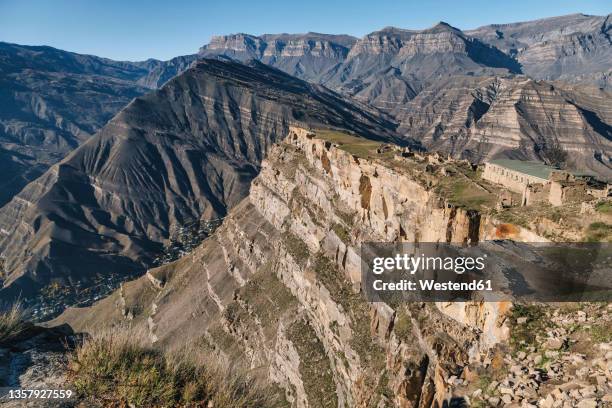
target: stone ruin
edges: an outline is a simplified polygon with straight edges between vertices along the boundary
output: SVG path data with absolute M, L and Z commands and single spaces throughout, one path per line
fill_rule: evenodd
M 590 176 L 578 176 L 566 171 L 556 170 L 551 172 L 548 181 L 543 183 L 530 183 L 525 185 L 520 203 L 520 205 L 524 206 L 547 202 L 554 206 L 560 206 L 569 203 L 589 202 L 594 200 L 606 198 L 612 195 L 612 185 L 604 183 Z M 505 207 L 517 205 L 513 200 L 511 195 L 508 191 L 508 194 L 502 194 L 498 206 Z

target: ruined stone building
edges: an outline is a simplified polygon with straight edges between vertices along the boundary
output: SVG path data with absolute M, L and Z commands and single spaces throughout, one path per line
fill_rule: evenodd
M 520 194 L 523 194 L 527 186 L 531 184 L 543 184 L 547 183 L 551 172 L 556 169 L 538 162 L 534 162 L 508 159 L 497 159 L 485 163 L 483 178 L 497 184 L 503 185 L 510 190 Z
M 482 178 L 491 182 L 502 185 L 511 191 L 521 195 L 521 205 L 527 205 L 546 201 L 555 206 L 559 206 L 565 203 L 586 201 L 594 199 L 608 197 L 611 191 L 610 186 L 600 182 L 589 176 L 561 170 L 538 162 L 504 159 L 498 159 L 485 163 Z

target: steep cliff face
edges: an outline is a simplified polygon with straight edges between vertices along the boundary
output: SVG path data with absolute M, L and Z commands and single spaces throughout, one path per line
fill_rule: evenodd
M 373 110 L 351 102 L 320 86 L 312 85 L 257 62 L 250 65 L 212 60 L 203 60 L 190 70 L 166 84 L 161 90 L 136 99 L 92 139 L 25 189 L 0 211 L 1 234 L 0 247 L 5 258 L 2 295 L 36 294 L 40 288 L 52 282 L 61 282 L 62 287 L 90 287 L 96 280 L 138 271 L 169 240 L 171 231 L 189 221 L 221 216 L 244 197 L 267 149 L 286 134 L 290 125 L 304 123 L 349 129 L 379 137 L 392 137 L 392 124 Z
M 360 292 L 360 243 L 366 241 L 414 240 L 448 242 L 475 240 L 494 226 L 477 211 L 463 209 L 448 202 L 431 186 L 432 180 L 419 165 L 375 153 L 378 143 L 328 131 L 316 131 L 316 136 L 303 129 L 293 127 L 284 142 L 273 147 L 250 191 L 250 196 L 232 210 L 216 233 L 190 254 L 176 262 L 151 270 L 138 280 L 124 284 L 114 295 L 87 309 L 70 309 L 53 323 L 67 322 L 79 331 L 116 323 L 146 327 L 154 344 L 172 348 L 185 342 L 196 344 L 223 359 L 243 361 L 263 377 L 282 386 L 292 407 L 380 406 L 421 407 L 440 406 L 462 395 L 452 392 L 452 376 L 461 377 L 470 362 L 482 358 L 479 352 L 508 336 L 503 317 L 509 305 L 468 303 L 460 306 L 413 303 L 392 308 L 384 303 L 368 303 Z
M 222 55 L 244 61 L 251 59 L 256 59 L 282 70 L 290 74 L 309 81 L 318 82 L 319 77 L 330 68 L 342 62 L 346 57 L 350 48 L 356 39 L 347 35 L 333 35 L 313 33 L 305 34 L 266 34 L 259 37 L 246 34 L 237 34 L 222 36 L 214 36 L 210 43 L 200 49 L 199 56 L 204 57 Z
M 578 87 L 521 78 L 485 78 L 455 77 L 426 88 L 404 106 L 398 107 L 390 113 L 400 122 L 399 131 L 421 139 L 426 146 L 474 161 L 481 161 L 488 158 L 503 156 L 542 161 L 544 151 L 551 146 L 559 146 L 570 154 L 569 167 L 595 173 L 608 178 L 612 176 L 611 157 L 611 129 L 608 125 L 612 99 L 606 91 L 591 89 L 582 90 Z
M 538 79 L 548 79 L 585 82 L 604 87 L 610 87 L 610 68 L 612 61 L 610 36 L 611 16 L 592 16 L 581 14 L 570 15 L 520 23 L 491 25 L 468 31 L 466 33 L 496 47 L 517 59 L 526 74 Z
M 390 27 L 367 35 L 355 43 L 343 64 L 331 70 L 323 78 L 323 84 L 341 89 L 348 93 L 377 106 L 385 107 L 385 103 L 400 103 L 404 101 L 393 98 L 393 92 L 372 92 L 372 85 L 380 81 L 381 77 L 396 84 L 403 90 L 402 80 L 410 83 L 412 88 L 417 91 L 431 83 L 458 74 L 485 75 L 516 73 L 520 72 L 520 68 L 513 59 L 500 51 L 476 39 L 466 36 L 459 30 L 445 23 L 440 23 L 430 29 L 418 31 L 406 30 Z

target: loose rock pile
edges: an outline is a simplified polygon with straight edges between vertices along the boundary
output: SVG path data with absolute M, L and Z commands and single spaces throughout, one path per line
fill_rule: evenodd
M 480 377 L 479 388 L 467 390 L 468 399 L 472 406 L 491 407 L 526 407 L 563 408 L 570 407 L 587 408 L 612 407 L 612 304 L 592 304 L 566 305 L 558 308 L 544 307 L 545 311 L 538 325 L 542 330 L 535 334 L 534 342 L 519 341 L 506 350 L 504 355 L 502 350 L 496 350 L 497 355 L 483 359 L 479 368 L 481 373 L 492 373 L 492 378 Z M 515 325 L 529 324 L 529 317 L 518 317 Z M 494 361 L 497 357 L 497 367 Z

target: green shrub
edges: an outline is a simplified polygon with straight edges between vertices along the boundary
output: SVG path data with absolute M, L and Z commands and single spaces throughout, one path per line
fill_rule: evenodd
M 592 242 L 607 242 L 611 240 L 612 236 L 612 225 L 607 224 L 603 222 L 595 222 L 591 223 L 587 229 L 586 235 L 587 241 Z
M 285 247 L 289 253 L 294 259 L 298 264 L 304 265 L 310 256 L 310 252 L 307 245 L 304 242 L 304 241 L 291 232 L 283 232 L 283 243 Z
M 603 324 L 596 324 L 591 327 L 590 332 L 591 337 L 594 342 L 599 343 L 607 343 L 612 341 L 612 323 L 608 322 L 604 322 Z
M 543 306 L 537 305 L 525 305 L 515 304 L 510 315 L 511 330 L 510 343 L 515 349 L 519 350 L 531 345 L 536 345 L 536 336 L 544 331 L 549 322 L 546 312 Z M 517 323 L 519 318 L 527 318 L 526 322 L 521 324 Z
M 612 202 L 610 201 L 602 201 L 600 202 L 599 202 L 595 205 L 595 209 L 599 212 L 606 214 L 612 214 Z
M 332 229 L 338 237 L 341 240 L 345 243 L 350 243 L 350 237 L 349 232 L 347 228 L 340 224 L 336 223 L 332 225 Z
M 414 335 L 412 331 L 412 325 L 411 318 L 403 307 L 398 310 L 395 320 L 394 329 L 395 333 L 399 339 L 405 342 L 409 342 L 414 340 Z

